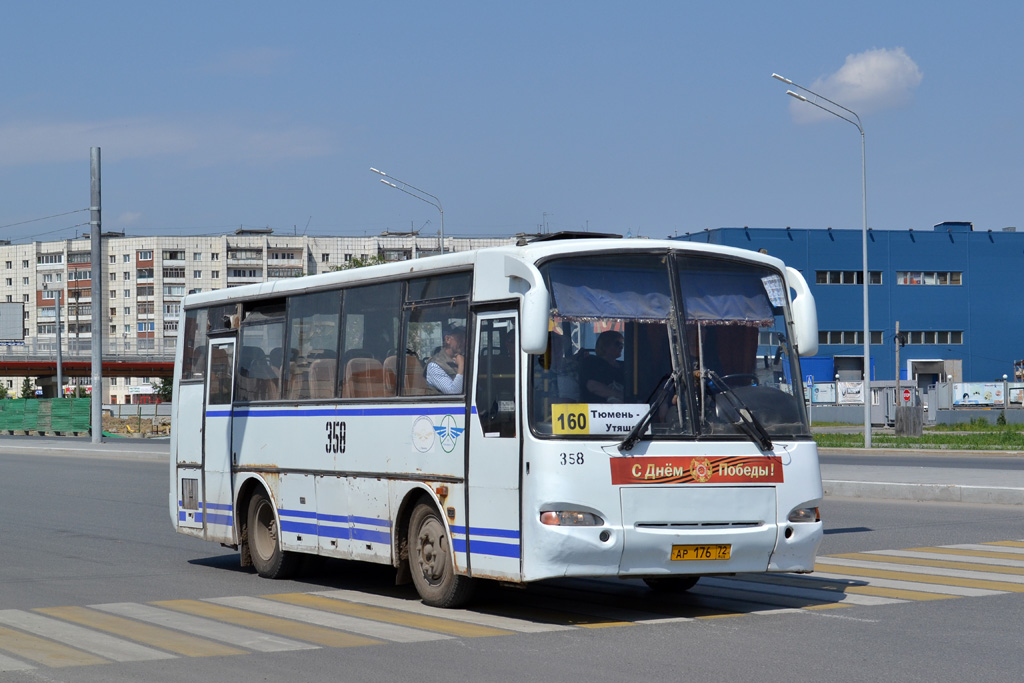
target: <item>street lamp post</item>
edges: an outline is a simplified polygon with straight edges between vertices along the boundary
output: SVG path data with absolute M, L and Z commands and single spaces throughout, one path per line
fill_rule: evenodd
M 371 167 L 369 170 L 383 177 L 379 180 L 386 185 L 403 192 L 433 206 L 439 210 L 440 216 L 440 250 L 442 254 L 445 252 L 444 243 L 445 236 L 444 229 L 444 213 L 440 200 L 435 196 L 421 189 L 387 174 L 387 173 Z
M 55 291 L 55 300 L 56 304 L 55 308 L 56 320 L 56 365 L 57 399 L 63 396 L 62 355 L 61 346 L 61 292 L 61 288 L 58 287 Z M 43 289 L 47 291 L 48 287 L 44 282 Z
M 864 405 L 864 436 L 865 448 L 872 448 L 871 435 L 870 350 L 869 297 L 868 240 L 866 174 L 866 147 L 864 130 L 859 117 L 854 111 L 773 72 L 772 77 L 805 92 L 850 114 L 853 118 L 848 117 L 822 105 L 817 102 L 791 90 L 787 90 L 787 94 L 799 100 L 810 104 L 850 123 L 858 129 L 861 137 L 862 165 L 862 214 L 863 220 L 862 235 L 863 327 L 864 385 L 863 397 Z

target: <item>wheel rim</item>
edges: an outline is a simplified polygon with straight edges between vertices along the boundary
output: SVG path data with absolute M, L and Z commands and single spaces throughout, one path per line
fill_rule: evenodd
M 276 521 L 270 505 L 265 501 L 260 501 L 254 515 L 254 528 L 250 531 L 251 535 L 250 542 L 252 548 L 259 557 L 264 560 L 269 560 L 276 550 L 278 537 Z
M 432 517 L 424 521 L 416 538 L 416 556 L 422 577 L 431 585 L 437 585 L 443 582 L 448 569 L 448 548 L 447 537 L 443 526 L 436 518 Z

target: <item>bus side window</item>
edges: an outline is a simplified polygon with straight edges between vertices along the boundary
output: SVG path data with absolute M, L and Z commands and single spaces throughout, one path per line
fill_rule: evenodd
M 484 436 L 516 437 L 516 374 L 517 343 L 513 318 L 485 319 L 480 324 L 480 333 L 478 339 L 476 405 Z
M 208 405 L 229 405 L 231 401 L 231 384 L 233 368 L 233 346 L 223 345 L 213 345 L 210 365 L 209 394 Z

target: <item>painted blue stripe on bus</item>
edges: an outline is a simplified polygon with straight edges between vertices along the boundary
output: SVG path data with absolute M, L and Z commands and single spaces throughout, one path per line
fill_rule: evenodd
M 516 539 L 517 541 L 520 537 L 519 530 L 510 530 L 489 528 L 471 527 L 469 530 L 469 535 L 474 536 L 479 536 Z M 462 526 L 451 526 L 452 532 L 456 534 L 466 535 L 466 527 Z
M 520 558 L 520 550 L 519 545 L 473 540 L 470 545 L 472 555 L 486 555 L 502 557 L 516 558 Z
M 208 524 L 212 524 L 228 526 L 233 526 L 233 517 L 229 515 L 213 514 L 206 514 L 206 520 Z
M 350 518 L 348 516 L 340 515 L 331 515 L 320 513 L 317 516 L 318 521 L 322 522 L 346 524 L 350 523 Z
M 460 553 L 465 553 L 467 548 L 467 544 L 465 539 L 461 538 L 452 538 L 452 546 L 454 551 Z
M 312 511 L 279 509 L 279 515 L 283 517 L 285 516 L 301 518 L 314 519 L 317 517 L 316 512 Z
M 351 516 L 349 519 L 354 523 L 390 528 L 391 524 L 389 520 L 356 516 Z
M 352 537 L 350 528 L 346 526 L 344 527 L 328 526 L 320 525 L 318 528 L 318 535 L 323 538 L 344 539 L 349 539 Z
M 318 526 L 315 524 L 295 522 L 282 519 L 281 524 L 281 530 L 285 532 L 300 533 L 305 533 L 317 535 Z
M 331 417 L 380 416 L 396 416 L 447 415 L 462 412 L 462 404 L 451 407 L 423 407 L 353 408 L 277 409 L 241 408 L 233 412 L 229 410 L 206 410 L 206 417 L 241 417 L 245 418 L 264 417 L 294 417 L 298 416 L 309 417 L 323 416 Z M 477 414 L 477 410 L 474 405 L 471 409 L 472 414 Z
M 390 544 L 391 538 L 390 533 L 358 528 L 352 528 L 352 538 L 355 540 L 367 541 L 375 543 Z
M 202 505 L 207 509 L 213 510 L 232 511 L 233 507 L 231 504 L 207 503 Z

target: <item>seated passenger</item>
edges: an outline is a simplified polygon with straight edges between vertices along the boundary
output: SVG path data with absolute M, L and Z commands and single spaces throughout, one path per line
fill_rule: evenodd
M 427 384 L 444 394 L 459 394 L 463 392 L 465 360 L 464 356 L 465 330 L 460 326 L 450 326 L 445 329 L 442 348 L 428 360 L 425 371 Z
M 584 403 L 622 402 L 624 397 L 624 372 L 618 358 L 624 348 L 624 340 L 621 333 L 614 331 L 606 331 L 599 335 L 595 345 L 595 355 L 584 358 L 581 370 L 581 397 Z

